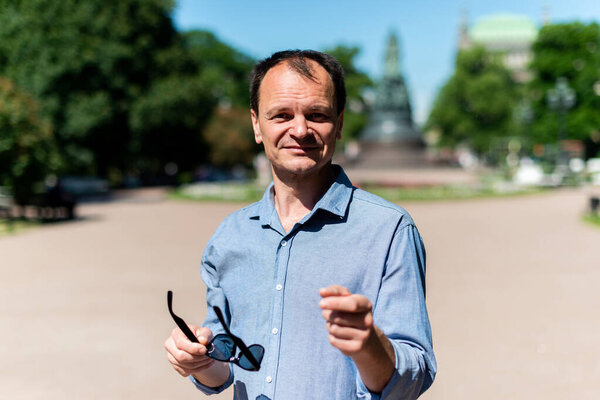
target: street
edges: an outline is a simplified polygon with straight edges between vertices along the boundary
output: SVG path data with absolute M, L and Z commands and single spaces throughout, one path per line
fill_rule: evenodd
M 78 221 L 49 225 L 0 239 L 0 342 L 0 399 L 20 400 L 31 399 L 188 399 L 205 397 L 170 367 L 162 344 L 174 325 L 167 311 L 166 292 L 174 290 L 174 310 L 189 323 L 201 324 L 205 314 L 204 287 L 199 274 L 200 259 L 204 246 L 222 219 L 242 204 L 167 201 L 159 190 L 113 202 L 80 205 Z M 586 189 L 563 189 L 548 193 L 517 197 L 402 204 L 414 218 L 427 246 L 427 297 L 439 373 L 431 389 L 422 398 L 428 400 L 453 399 L 600 399 L 600 368 L 598 347 L 600 295 L 600 230 L 580 221 L 587 203 Z M 231 390 L 213 399 L 231 399 Z

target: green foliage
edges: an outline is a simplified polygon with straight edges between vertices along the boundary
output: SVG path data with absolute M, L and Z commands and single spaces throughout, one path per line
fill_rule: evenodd
M 342 45 L 338 45 L 337 47 L 324 50 L 324 52 L 336 58 L 340 63 L 344 69 L 347 95 L 347 106 L 344 114 L 343 141 L 352 139 L 356 139 L 364 127 L 367 121 L 365 102 L 363 95 L 365 89 L 373 87 L 374 83 L 368 75 L 358 69 L 355 64 L 355 59 L 358 55 L 360 51 L 358 47 L 350 47 Z
M 596 228 L 600 228 L 600 216 L 597 215 L 587 214 L 583 216 L 583 220 L 588 223 L 596 227 Z
M 248 82 L 253 60 L 218 40 L 212 33 L 201 31 L 190 31 L 182 34 L 179 41 L 157 55 L 157 64 L 168 76 L 154 80 L 147 91 L 136 100 L 132 108 L 130 119 L 134 137 L 133 145 L 138 158 L 138 169 L 160 170 L 167 162 L 175 162 L 181 171 L 192 172 L 197 165 L 207 162 L 216 162 L 222 165 L 230 165 L 223 158 L 223 142 L 229 143 L 232 137 L 243 137 L 249 128 L 239 126 L 235 116 L 215 114 L 215 107 L 219 104 L 226 107 L 231 105 L 248 104 Z M 235 147 L 237 151 L 247 151 L 246 155 L 235 153 L 234 158 L 250 159 L 254 153 L 246 148 Z M 229 126 L 224 130 L 215 129 L 216 125 Z M 215 132 L 224 133 L 224 138 L 215 137 Z M 209 127 L 205 126 L 212 118 L 214 123 Z
M 202 136 L 202 129 L 208 121 L 212 113 L 216 101 L 210 92 L 210 87 L 198 76 L 184 76 L 175 75 L 154 81 L 148 90 L 133 103 L 130 115 L 130 120 L 133 136 L 132 145 L 134 154 L 137 154 L 137 170 L 160 171 L 168 162 L 175 162 L 181 171 L 190 171 L 201 161 L 205 159 L 207 151 L 205 142 Z
M 249 99 L 249 76 L 254 64 L 254 60 L 217 39 L 214 34 L 206 31 L 195 30 L 183 33 L 183 44 L 188 51 L 197 71 L 203 75 L 208 81 L 212 82 L 213 94 L 223 103 L 238 106 L 248 107 Z
M 35 227 L 39 225 L 39 222 L 34 221 L 14 220 L 4 220 L 0 219 L 0 237 L 16 234 L 26 231 Z
M 170 18 L 172 2 L 164 0 L 126 0 L 118 1 L 66 0 L 57 2 L 48 0 L 0 0 L 0 71 L 40 101 L 42 114 L 48 118 L 54 127 L 57 142 L 68 172 L 105 174 L 110 167 L 125 167 L 131 156 L 128 116 L 132 102 L 149 88 L 151 82 L 162 74 L 155 61 L 155 54 L 175 43 L 177 35 Z
M 58 162 L 52 140 L 52 133 L 49 123 L 39 116 L 38 105 L 30 95 L 19 89 L 10 81 L 4 78 L 0 78 L 0 186 L 6 186 L 10 188 L 17 204 L 25 204 L 29 201 L 36 190 L 36 185 L 43 181 L 47 173 L 58 167 Z
M 349 108 L 348 107 L 344 113 L 344 118 L 343 133 L 342 137 L 341 142 L 344 143 L 350 140 L 356 140 L 364 128 L 367 122 L 368 117 L 365 111 L 356 112 Z
M 207 161 L 210 150 L 204 137 L 204 129 L 217 105 L 248 105 L 248 76 L 253 64 L 253 60 L 223 43 L 209 32 L 194 31 L 181 34 L 175 30 L 170 15 L 173 5 L 171 0 L 127 0 L 102 2 L 95 0 L 0 0 L 0 72 L 29 92 L 39 101 L 41 112 L 54 127 L 55 139 L 67 173 L 91 173 L 106 176 L 121 176 L 125 173 L 161 172 L 167 162 L 175 162 L 181 171 L 190 171 Z
M 454 200 L 484 198 L 512 196 L 534 194 L 539 194 L 543 190 L 536 188 L 529 188 L 515 187 L 508 189 L 503 189 L 496 187 L 492 184 L 482 184 L 478 185 L 463 185 L 441 186 L 407 187 L 385 187 L 370 185 L 366 185 L 364 189 L 393 202 Z
M 176 200 L 222 202 L 242 202 L 248 204 L 259 201 L 264 194 L 265 187 L 260 186 L 253 183 L 237 183 L 197 183 L 189 185 L 183 185 L 169 194 L 169 198 Z
M 436 128 L 441 132 L 440 145 L 454 147 L 460 144 L 467 145 L 480 154 L 489 150 L 490 145 L 496 138 L 508 136 L 511 131 L 513 108 L 517 95 L 517 90 L 508 70 L 503 66 L 499 57 L 488 52 L 480 46 L 472 49 L 460 51 L 457 56 L 455 72 L 442 88 L 434 104 L 426 125 L 427 130 Z
M 176 32 L 170 16 L 173 5 L 172 0 L 123 0 L 119 1 L 75 0 L 0 0 L 0 75 L 7 77 L 20 90 L 11 98 L 33 113 L 25 118 L 32 128 L 13 129 L 9 135 L 2 132 L 3 147 L 22 137 L 39 135 L 25 157 L 29 157 L 43 167 L 28 180 L 39 180 L 48 172 L 101 175 L 117 183 L 127 174 L 155 176 L 162 173 L 167 163 L 176 163 L 180 172 L 188 176 L 198 166 L 209 162 L 224 167 L 236 164 L 250 165 L 256 149 L 246 109 L 248 105 L 248 79 L 254 60 L 222 42 L 209 31 Z M 339 46 L 330 52 L 339 58 L 346 71 L 349 104 L 344 129 L 346 137 L 355 137 L 365 124 L 363 90 L 372 85 L 371 80 L 353 65 L 358 48 Z M 5 149 L 1 165 L 11 165 Z M 13 168 L 26 168 L 17 162 Z
M 549 108 L 547 102 L 546 97 L 549 90 L 554 87 L 558 78 L 563 77 L 567 79 L 570 87 L 576 92 L 576 104 L 569 112 L 566 129 L 568 138 L 589 141 L 593 139 L 600 140 L 600 89 L 594 89 L 594 84 L 600 86 L 600 27 L 596 22 L 586 25 L 579 22 L 565 24 L 545 25 L 540 31 L 537 39 L 533 46 L 534 57 L 531 67 L 534 72 L 535 77 L 528 88 L 533 99 L 535 119 L 532 128 L 533 139 L 538 142 L 547 143 L 555 142 L 557 138 L 558 120 L 556 111 Z
M 262 150 L 262 146 L 260 146 L 255 143 L 253 131 L 251 124 L 250 113 L 247 108 L 239 107 L 240 108 L 222 109 L 217 110 L 205 131 L 205 137 L 211 148 L 210 158 L 209 158 L 211 165 L 223 168 L 230 168 L 237 165 L 241 165 L 247 167 L 251 167 L 255 155 Z

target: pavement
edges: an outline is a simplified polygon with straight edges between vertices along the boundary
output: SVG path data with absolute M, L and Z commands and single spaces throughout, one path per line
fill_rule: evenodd
M 174 325 L 167 312 L 166 291 L 174 290 L 174 310 L 189 322 L 201 323 L 205 314 L 204 289 L 199 272 L 200 256 L 212 232 L 226 215 L 239 208 L 241 204 L 167 201 L 159 190 L 121 198 L 114 202 L 80 205 L 79 219 L 73 222 L 49 225 L 0 239 L 0 399 L 18 400 L 109 399 L 166 399 L 205 398 L 202 394 L 171 369 L 162 344 Z M 427 299 L 439 368 L 435 384 L 422 398 L 428 400 L 453 399 L 600 399 L 599 335 L 600 281 L 600 229 L 580 222 L 588 200 L 586 189 L 570 189 L 519 197 L 402 204 L 416 220 L 427 247 Z M 212 399 L 231 399 L 231 390 Z

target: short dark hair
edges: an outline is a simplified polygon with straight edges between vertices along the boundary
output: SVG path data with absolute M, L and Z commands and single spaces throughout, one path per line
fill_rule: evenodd
M 283 62 L 287 62 L 292 69 L 302 75 L 314 81 L 315 77 L 313 71 L 306 59 L 314 61 L 324 68 L 330 76 L 333 82 L 337 113 L 339 114 L 344 110 L 346 101 L 346 92 L 343 68 L 337 59 L 327 54 L 312 50 L 285 50 L 273 54 L 269 57 L 258 62 L 254 67 L 251 74 L 250 85 L 250 101 L 251 109 L 258 114 L 259 94 L 260 85 L 266 74 L 270 69 Z

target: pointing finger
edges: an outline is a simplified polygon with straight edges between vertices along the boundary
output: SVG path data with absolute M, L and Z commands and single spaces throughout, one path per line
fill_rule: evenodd
M 335 296 L 323 298 L 319 303 L 319 306 L 323 309 L 352 313 L 362 313 L 371 311 L 372 307 L 370 301 L 365 296 L 359 295 L 350 295 L 348 296 Z
M 337 296 L 345 296 L 353 294 L 347 289 L 347 288 L 340 285 L 335 284 L 328 287 L 319 289 L 319 293 L 322 297 Z

